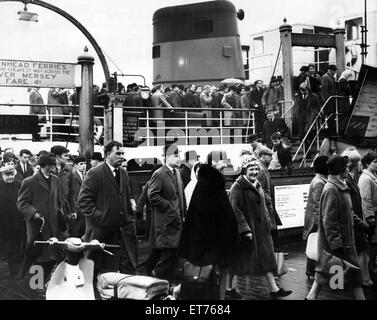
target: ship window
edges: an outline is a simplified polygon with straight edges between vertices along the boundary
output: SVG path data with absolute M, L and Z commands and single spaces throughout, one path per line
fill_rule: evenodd
M 213 33 L 213 20 L 203 20 L 199 21 L 195 21 L 194 26 L 194 30 L 196 35 L 205 35 Z
M 303 28 L 303 29 L 302 33 L 305 34 L 313 34 L 314 32 L 314 30 L 312 29 Z
M 345 22 L 347 38 L 347 41 L 356 40 L 361 39 L 361 27 L 363 23 L 363 19 L 361 18 L 357 18 L 355 19 L 349 20 Z
M 160 45 L 155 45 L 157 46 L 153 46 L 152 53 L 152 57 L 153 59 L 158 58 L 160 58 L 161 54 Z
M 254 56 L 261 55 L 265 54 L 264 53 L 264 37 L 262 36 L 260 36 L 255 38 L 254 37 L 253 42 Z

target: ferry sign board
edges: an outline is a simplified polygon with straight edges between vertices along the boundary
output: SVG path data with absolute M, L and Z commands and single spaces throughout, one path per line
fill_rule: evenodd
M 40 87 L 49 88 L 53 87 L 60 88 L 71 88 L 75 87 L 75 70 L 76 64 L 70 63 L 51 62 L 33 61 L 12 60 L 0 59 L 0 86 L 15 87 Z

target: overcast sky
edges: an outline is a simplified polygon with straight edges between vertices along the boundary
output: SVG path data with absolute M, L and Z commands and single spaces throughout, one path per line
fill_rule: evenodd
M 96 40 L 107 56 L 110 72 L 119 71 L 110 59 L 110 57 L 124 74 L 143 74 L 147 79 L 147 84 L 151 85 L 152 75 L 152 60 L 151 56 L 152 38 L 152 15 L 158 8 L 169 6 L 203 1 L 187 0 L 158 0 L 152 1 L 108 0 L 104 1 L 96 0 L 45 0 L 70 14 L 86 27 Z M 77 62 L 77 58 L 83 51 L 84 46 L 88 45 L 90 52 L 96 59 L 94 83 L 102 84 L 104 79 L 99 60 L 89 42 L 71 23 L 55 13 L 41 7 L 29 4 L 28 11 L 39 13 L 39 23 L 18 21 L 17 11 L 23 9 L 23 3 L 0 2 L 0 59 L 11 59 L 65 62 Z M 347 15 L 349 11 L 362 11 L 364 0 L 258 0 L 232 0 L 233 4 L 239 9 L 245 10 L 245 19 L 239 23 L 242 44 L 250 44 L 250 34 L 277 27 L 282 24 L 282 19 L 286 17 L 289 23 L 302 22 L 335 27 L 335 17 Z M 0 87 L 0 102 L 10 102 L 10 89 Z M 129 79 L 120 80 L 126 84 L 138 79 Z M 22 97 L 12 98 L 15 102 L 22 103 Z M 370 5 L 376 6 L 377 1 L 373 0 Z

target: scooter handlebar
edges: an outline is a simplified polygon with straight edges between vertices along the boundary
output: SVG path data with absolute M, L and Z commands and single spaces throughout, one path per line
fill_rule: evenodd
M 77 238 L 69 238 L 64 241 L 59 241 L 55 238 L 52 238 L 46 241 L 34 241 L 34 245 L 42 244 L 46 244 L 59 247 L 67 250 L 73 252 L 80 252 L 86 250 L 104 250 L 105 252 L 105 248 L 112 248 L 116 249 L 121 247 L 118 245 L 106 245 L 105 243 L 101 243 L 97 240 L 93 240 L 90 242 L 82 242 L 81 239 Z

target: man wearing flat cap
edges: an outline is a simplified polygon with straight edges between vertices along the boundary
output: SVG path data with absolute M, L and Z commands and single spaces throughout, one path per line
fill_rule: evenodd
M 265 146 L 264 148 L 260 150 L 258 162 L 260 169 L 257 179 L 259 182 L 264 192 L 267 210 L 269 214 L 269 218 L 268 220 L 270 224 L 271 234 L 274 243 L 275 251 L 279 250 L 279 242 L 278 237 L 277 226 L 281 226 L 282 224 L 281 220 L 274 206 L 272 199 L 272 190 L 271 177 L 268 169 L 273 157 L 273 151 Z
M 322 80 L 322 96 L 325 103 L 331 96 L 335 96 L 337 93 L 337 86 L 335 77 L 336 75 L 337 69 L 336 65 L 329 65 L 327 73 L 323 75 Z M 328 116 L 336 112 L 336 101 L 337 100 L 333 99 L 328 102 L 327 106 L 324 110 L 325 115 Z M 335 117 L 331 117 L 329 120 L 328 125 L 330 133 L 334 133 L 335 123 Z
M 34 240 L 47 240 L 53 237 L 62 240 L 65 236 L 64 231 L 64 227 L 61 222 L 63 215 L 59 204 L 58 187 L 58 179 L 54 174 L 56 167 L 56 159 L 54 154 L 49 153 L 47 154 L 42 154 L 39 159 L 40 171 L 36 174 L 23 180 L 21 188 L 18 195 L 17 206 L 24 218 L 26 223 L 27 237 L 27 259 L 25 259 L 23 269 L 23 274 L 25 274 L 32 263 L 42 265 L 46 281 L 59 257 L 59 252 L 54 248 L 47 246 L 33 246 Z
M 178 262 L 177 250 L 179 241 L 181 236 L 183 220 L 186 213 L 186 207 L 183 183 L 180 173 L 178 169 L 180 165 L 180 159 L 178 147 L 174 144 L 170 144 L 163 147 L 163 155 L 165 162 L 164 166 L 154 172 L 151 178 L 148 191 L 148 196 L 150 200 L 152 213 L 151 215 L 150 240 L 152 252 L 145 264 L 145 269 L 148 274 L 154 273 L 157 278 L 165 279 L 171 282 L 175 282 L 177 274 Z
M 106 159 L 104 163 L 88 171 L 82 185 L 78 199 L 78 206 L 81 214 L 85 216 L 86 228 L 84 238 L 85 241 L 90 241 L 95 239 L 101 242 L 120 246 L 120 249 L 113 250 L 114 256 L 111 256 L 103 252 L 93 251 L 88 253 L 89 258 L 95 260 L 95 276 L 100 272 L 110 271 L 131 274 L 135 274 L 137 263 L 136 238 L 136 229 L 135 218 L 130 201 L 131 197 L 130 182 L 127 170 L 121 167 L 124 157 L 124 152 L 123 145 L 116 141 L 111 141 L 105 146 L 104 151 Z
M 309 75 L 309 67 L 307 66 L 302 66 L 300 69 L 300 73 L 299 75 L 294 77 L 293 79 L 293 83 L 294 93 L 295 93 L 299 92 L 299 88 L 302 83 L 306 81 Z
M 25 223 L 17 207 L 17 198 L 19 190 L 21 186 L 21 182 L 16 179 L 16 171 L 14 167 L 9 165 L 0 168 L 2 179 L 0 182 L 0 241 L 4 246 L 5 251 L 7 254 L 9 271 L 12 278 L 16 277 L 19 273 L 22 261 L 24 248 L 26 237 Z

